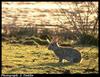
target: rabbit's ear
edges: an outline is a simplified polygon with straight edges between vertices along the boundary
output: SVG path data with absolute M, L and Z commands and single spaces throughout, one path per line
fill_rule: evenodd
M 56 42 L 57 43 L 59 39 L 56 35 L 54 38 L 53 36 L 52 42 Z

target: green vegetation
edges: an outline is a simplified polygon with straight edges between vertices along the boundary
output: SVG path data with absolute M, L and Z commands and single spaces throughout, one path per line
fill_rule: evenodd
M 47 49 L 47 46 L 43 46 L 29 45 L 13 44 L 11 44 L 7 42 L 2 42 L 2 74 L 60 74 L 64 72 L 66 70 L 71 70 L 69 71 L 73 74 L 78 73 L 98 73 L 98 48 L 96 47 L 76 47 L 76 49 L 77 49 L 81 52 L 83 60 L 82 63 L 72 64 L 74 65 L 68 64 L 68 61 L 67 63 L 65 59 L 64 62 L 65 63 L 58 63 L 58 59 L 54 54 L 53 52 Z M 94 71 L 86 71 L 86 69 L 93 69 L 94 67 Z
M 5 74 L 53 74 L 53 73 L 57 74 L 61 74 L 65 72 L 65 70 L 70 70 L 71 74 L 80 73 L 89 73 L 87 74 L 94 73 L 98 73 L 98 33 L 99 27 L 98 22 L 99 24 L 98 13 L 98 2 L 53 2 L 47 3 L 48 5 L 44 2 L 37 2 L 33 3 L 29 2 L 30 3 L 24 2 L 13 2 L 15 3 L 11 2 L 2 2 L 3 6 L 5 6 L 6 7 L 2 7 L 2 73 Z M 58 58 L 54 55 L 53 51 L 48 50 L 47 47 L 54 36 L 57 36 L 59 40 L 58 43 L 62 46 L 66 46 L 73 47 L 80 51 L 83 60 L 82 63 L 73 64 L 70 64 L 64 60 L 64 63 L 58 63 Z M 40 5 L 38 6 L 41 7 L 48 7 L 46 9 L 36 7 L 36 6 Z M 58 7 L 56 8 L 52 8 L 47 6 L 51 6 Z M 11 4 L 15 5 L 17 7 L 9 7 L 13 5 Z M 27 8 L 28 7 L 25 5 L 32 6 Z M 35 7 L 37 8 L 32 8 L 31 7 Z

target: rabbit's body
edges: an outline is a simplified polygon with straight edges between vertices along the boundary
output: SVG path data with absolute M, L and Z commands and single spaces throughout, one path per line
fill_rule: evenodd
M 59 62 L 62 62 L 63 59 L 65 59 L 72 63 L 76 63 L 81 61 L 81 56 L 80 52 L 77 51 L 77 50 L 70 47 L 61 47 L 56 43 L 51 43 L 48 48 L 49 50 L 53 50 L 56 55 L 59 59 Z

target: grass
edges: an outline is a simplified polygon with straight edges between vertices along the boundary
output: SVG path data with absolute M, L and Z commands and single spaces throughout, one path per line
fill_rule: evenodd
M 74 47 L 77 49 L 81 52 L 83 60 L 82 63 L 72 64 L 74 65 L 68 64 L 68 61 L 67 63 L 65 59 L 63 63 L 58 63 L 58 59 L 54 54 L 53 52 L 47 49 L 47 46 L 38 46 L 38 47 L 34 45 L 26 45 L 14 44 L 10 44 L 6 42 L 2 42 L 2 74 L 61 74 L 66 70 L 70 70 L 72 74 L 78 73 L 89 73 L 87 74 L 91 73 L 90 71 L 86 72 L 83 71 L 86 71 L 84 70 L 88 68 L 90 69 L 94 68 L 96 70 L 91 72 L 94 73 L 98 73 L 98 48 L 96 47 L 95 46 L 92 50 L 91 48 L 93 47 Z

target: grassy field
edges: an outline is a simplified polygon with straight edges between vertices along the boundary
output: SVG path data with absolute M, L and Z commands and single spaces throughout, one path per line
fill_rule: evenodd
M 58 63 L 58 59 L 54 54 L 52 51 L 48 50 L 46 46 L 37 46 L 39 47 L 32 45 L 26 45 L 14 44 L 10 44 L 6 42 L 2 42 L 2 74 L 61 74 L 66 70 L 71 70 L 69 71 L 73 74 L 78 73 L 89 73 L 87 74 L 92 73 L 98 73 L 98 49 L 97 47 L 93 47 L 93 50 L 92 48 L 91 50 L 92 47 L 74 47 L 81 52 L 83 60 L 82 63 L 73 64 L 73 65 L 68 64 L 68 63 L 65 59 L 63 63 Z M 92 70 L 88 70 L 86 71 L 87 67 L 89 69 L 94 69 Z

